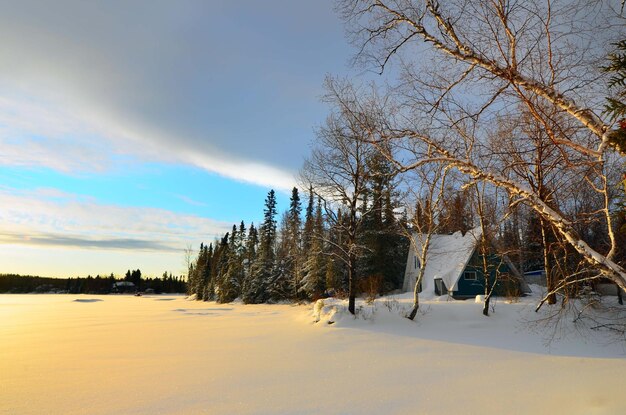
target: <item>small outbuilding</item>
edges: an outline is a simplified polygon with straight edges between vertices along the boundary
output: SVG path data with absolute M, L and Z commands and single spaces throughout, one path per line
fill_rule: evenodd
M 456 299 L 472 298 L 485 293 L 485 275 L 483 269 L 483 259 L 478 249 L 481 236 L 480 227 L 463 234 L 459 231 L 450 235 L 436 234 L 431 235 L 430 241 L 426 257 L 426 265 L 419 292 L 432 293 L 439 295 L 449 295 Z M 489 273 L 489 281 L 497 281 L 493 295 L 507 295 L 514 296 L 529 293 L 530 289 L 519 272 L 505 255 L 490 254 L 487 258 Z M 426 239 L 425 235 L 414 233 L 412 239 L 406 266 L 403 287 L 404 291 L 413 291 L 419 274 L 420 266 L 420 254 L 422 246 Z
M 117 293 L 131 293 L 136 291 L 136 288 L 134 283 L 130 281 L 119 281 L 114 283 L 112 288 L 112 292 Z
M 546 273 L 544 269 L 539 269 L 535 270 L 532 270 L 524 272 L 524 278 L 527 283 L 546 286 Z

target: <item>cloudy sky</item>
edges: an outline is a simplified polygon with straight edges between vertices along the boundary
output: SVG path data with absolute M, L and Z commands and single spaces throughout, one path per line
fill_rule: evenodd
M 259 221 L 265 196 L 271 187 L 278 191 L 280 211 L 287 207 L 288 194 L 314 135 L 314 127 L 323 121 L 328 109 L 319 100 L 326 73 L 342 76 L 356 72 L 347 65 L 354 52 L 345 39 L 342 24 L 333 12 L 333 0 L 298 1 L 292 0 L 63 1 L 19 1 L 0 1 L 0 272 L 57 276 L 122 273 L 131 268 L 141 268 L 145 274 L 159 275 L 165 270 L 180 274 L 183 268 L 183 249 L 189 244 L 196 246 L 228 230 L 235 221 Z

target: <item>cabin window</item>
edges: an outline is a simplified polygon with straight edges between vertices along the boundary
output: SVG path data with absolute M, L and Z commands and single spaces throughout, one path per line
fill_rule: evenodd
M 477 276 L 475 271 L 465 271 L 464 274 L 464 279 L 467 280 L 477 280 Z
M 419 267 L 419 262 L 417 256 L 414 256 L 414 269 L 418 269 Z

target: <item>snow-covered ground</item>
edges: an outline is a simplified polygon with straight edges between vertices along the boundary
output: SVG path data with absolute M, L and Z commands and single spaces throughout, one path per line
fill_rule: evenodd
M 360 302 L 362 319 L 343 314 L 344 304 L 328 299 L 314 310 L 312 306 L 218 304 L 189 301 L 179 296 L 144 296 L 0 295 L 0 414 L 436 414 L 525 414 L 529 413 L 608 414 L 626 413 L 625 381 L 626 348 L 610 336 L 595 332 L 596 340 L 583 337 L 569 319 L 555 332 L 528 321 L 540 317 L 532 311 L 537 299 L 530 298 L 510 305 L 499 299 L 490 318 L 481 316 L 481 304 L 433 299 L 425 301 L 415 323 L 399 316 L 400 309 L 410 306 L 410 295 L 380 299 L 372 306 Z

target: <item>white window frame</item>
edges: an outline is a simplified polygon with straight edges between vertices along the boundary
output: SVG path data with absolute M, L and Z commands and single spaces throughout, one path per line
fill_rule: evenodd
M 477 279 L 477 275 L 476 271 L 464 271 L 464 277 L 463 275 L 464 280 L 472 281 L 476 281 Z M 473 276 L 473 278 L 468 278 L 468 274 L 472 274 Z

